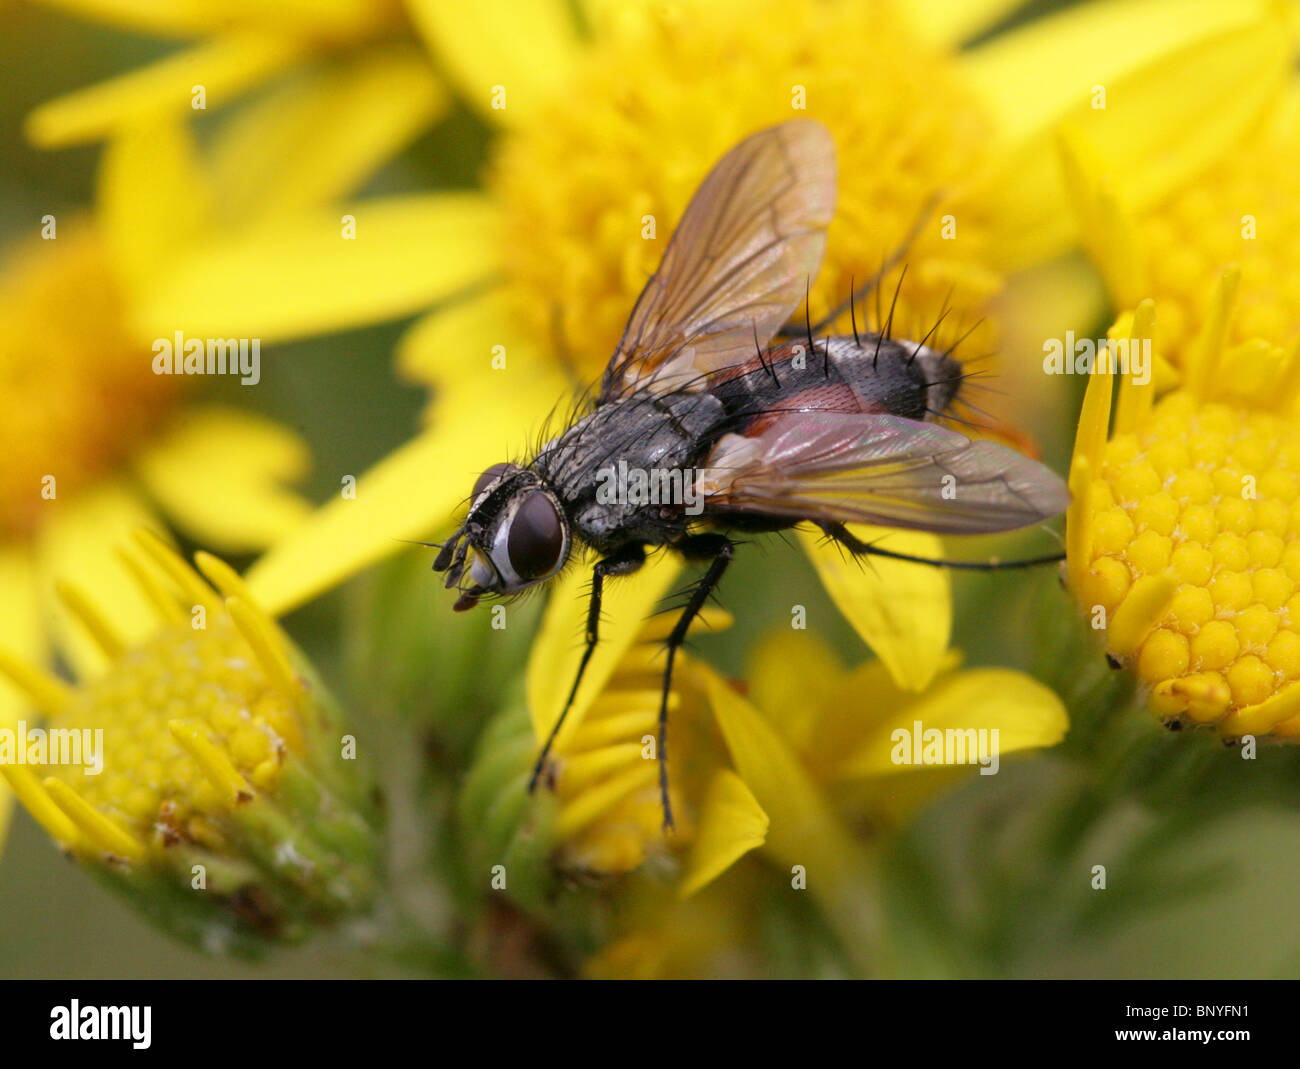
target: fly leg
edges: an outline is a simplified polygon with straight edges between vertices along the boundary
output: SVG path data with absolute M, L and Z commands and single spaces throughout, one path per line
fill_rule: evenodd
M 555 740 L 574 701 L 577 691 L 598 641 L 598 635 L 604 577 L 624 575 L 637 571 L 645 562 L 645 550 L 642 544 L 630 543 L 594 565 L 586 631 L 586 646 L 576 676 L 561 714 L 552 728 L 534 765 L 528 784 L 528 792 L 533 794 Z
M 1036 557 L 1010 560 L 960 561 L 923 557 L 886 550 L 872 543 L 865 542 L 855 536 L 841 523 L 818 523 L 824 534 L 847 550 L 856 557 L 873 556 L 930 566 L 982 572 L 1031 567 L 1064 561 L 1064 553 L 1058 553 Z
M 703 576 L 694 587 L 688 600 L 666 642 L 667 660 L 664 674 L 658 725 L 658 747 L 659 773 L 664 831 L 674 828 L 669 793 L 666 745 L 667 716 L 672 674 L 676 651 L 683 643 L 693 620 L 703 607 L 734 556 L 734 543 L 722 534 L 705 533 L 689 536 L 677 544 L 676 548 L 689 560 L 707 560 L 711 562 Z

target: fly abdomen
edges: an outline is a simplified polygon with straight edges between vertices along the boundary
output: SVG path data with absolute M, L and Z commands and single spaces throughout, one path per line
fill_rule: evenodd
M 861 342 L 842 336 L 818 339 L 811 347 L 805 340 L 780 345 L 714 380 L 710 387 L 726 408 L 731 430 L 741 434 L 761 428 L 762 423 L 780 414 L 795 411 L 889 414 L 917 420 L 933 419 L 947 411 L 957 395 L 961 379 L 961 365 L 949 356 L 905 340 L 886 339 L 864 334 Z

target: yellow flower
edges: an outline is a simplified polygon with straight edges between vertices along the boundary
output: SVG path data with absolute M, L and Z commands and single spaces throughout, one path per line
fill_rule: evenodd
M 164 116 L 174 120 L 194 110 L 218 109 L 259 85 L 297 68 L 316 79 L 327 77 L 337 90 L 360 91 L 368 81 L 377 136 L 382 137 L 394 114 L 411 115 L 429 99 L 408 97 L 410 84 L 400 71 L 387 80 L 374 68 L 389 54 L 389 40 L 410 33 L 399 0 L 317 0 L 308 4 L 286 0 L 258 3 L 224 0 L 188 0 L 172 3 L 144 3 L 130 0 L 42 0 L 47 6 L 69 10 L 83 17 L 134 32 L 181 39 L 198 38 L 200 43 L 176 50 L 156 62 L 42 105 L 27 118 L 27 137 L 43 147 L 56 147 L 101 138 Z M 343 54 L 345 62 L 339 72 L 326 76 L 320 60 Z M 329 117 L 330 121 L 357 122 L 346 110 Z M 293 126 L 287 123 L 282 132 L 293 138 Z
M 943 773 L 957 766 L 981 766 L 983 775 L 997 774 L 1001 756 L 1060 743 L 1068 726 L 1066 711 L 1055 693 L 1022 672 L 998 667 L 961 668 L 961 652 L 949 648 L 934 682 L 920 695 L 900 688 L 882 663 L 873 660 L 845 669 L 820 638 L 808 631 L 774 632 L 751 653 L 748 674 L 750 700 L 780 732 L 809 774 L 854 821 L 878 828 L 898 822 L 911 808 L 945 785 Z
M 539 749 L 555 723 L 576 671 L 574 635 L 580 633 L 586 611 L 579 592 L 586 579 L 576 571 L 563 578 L 531 649 L 523 705 L 508 706 L 484 735 L 461 798 L 461 813 L 483 864 L 517 868 L 521 848 L 537 863 L 535 882 L 542 886 L 554 872 L 585 879 L 610 878 L 645 866 L 673 884 L 682 897 L 690 896 L 764 841 L 768 818 L 733 770 L 709 711 L 708 668 L 691 656 L 678 653 L 669 703 L 670 790 L 676 822 L 673 833 L 664 833 L 658 746 L 664 639 L 672 622 L 666 615 L 647 620 L 680 571 L 680 561 L 658 554 L 636 575 L 608 588 L 602 616 L 602 637 L 534 795 L 525 792 Z M 705 609 L 692 630 L 729 626 L 730 618 L 720 610 Z
M 1247 98 L 1216 104 L 1225 94 L 1206 91 L 1197 95 L 1225 130 L 1244 130 L 1276 90 L 1290 54 L 1275 33 L 1282 16 L 1257 6 L 1232 16 L 1223 4 L 1199 4 L 1203 20 L 1193 32 L 1167 6 L 1135 3 L 1091 5 L 1036 22 L 964 54 L 914 38 L 904 4 L 589 4 L 590 42 L 582 48 L 558 4 L 528 3 L 529 19 L 492 19 L 493 3 L 468 9 L 417 1 L 411 9 L 468 103 L 510 130 L 487 178 L 501 218 L 503 298 L 515 326 L 508 339 L 499 325 L 482 339 L 546 348 L 556 333 L 568 347 L 585 382 L 598 375 L 671 231 L 705 167 L 748 132 L 798 114 L 817 118 L 832 130 L 839 158 L 839 196 L 825 264 L 814 291 L 814 315 L 842 299 L 852 279 L 867 280 L 911 226 L 931 194 L 947 193 L 939 212 L 953 216 L 927 226 L 909 251 L 909 284 L 901 296 L 900 321 L 924 333 L 946 296 L 973 322 L 1011 269 L 1032 265 L 1071 247 L 1074 228 L 1048 135 L 1058 122 L 1074 120 L 1107 148 L 1124 146 L 1127 166 L 1146 174 L 1149 121 L 1158 116 L 1170 139 L 1183 139 L 1187 161 L 1216 156 L 1228 144 L 1179 93 L 1206 52 L 1224 52 L 1230 44 L 1250 54 L 1213 61 Z M 443 383 L 454 380 L 441 331 L 405 352 L 408 365 Z M 1162 193 L 1177 185 L 1180 168 L 1162 163 L 1146 187 Z M 1120 46 L 1108 41 L 1135 19 L 1144 30 Z M 1106 108 L 1092 106 L 1097 82 L 1110 90 Z M 649 241 L 642 232 L 648 216 L 659 224 Z M 962 5 L 928 4 L 943 17 Z
M 871 865 L 852 827 L 886 828 L 945 785 L 959 764 L 997 770 L 1001 755 L 1059 743 L 1068 721 L 1056 694 L 1019 672 L 990 668 L 959 671 L 956 651 L 947 652 L 937 681 L 920 696 L 902 691 L 879 660 L 845 670 L 820 640 L 803 631 L 773 635 L 753 652 L 747 693 L 694 658 L 680 658 L 675 669 L 667 736 L 667 764 L 677 828 L 670 836 L 663 833 L 657 743 L 664 638 L 672 615 L 645 620 L 679 575 L 680 563 L 662 554 L 605 595 L 601 639 L 556 742 L 544 784 L 532 800 L 523 794 L 533 759 L 559 714 L 578 664 L 584 609 L 581 574 L 565 577 L 550 604 L 529 661 L 527 738 L 489 732 L 465 791 L 478 832 L 509 823 L 488 863 L 514 864 L 505 841 L 546 847 L 548 863 L 589 878 L 622 874 L 644 865 L 648 882 L 638 884 L 620 933 L 591 966 L 592 973 L 632 975 L 680 970 L 672 930 L 709 907 L 689 904 L 754 849 L 796 880 L 802 878 L 862 968 L 873 922 L 865 899 Z M 726 625 L 726 615 L 712 610 L 705 626 Z
M 0 774 L 58 845 L 175 934 L 212 951 L 304 936 L 323 922 L 365 907 L 374 887 L 380 839 L 371 786 L 355 765 L 356 740 L 345 734 L 338 711 L 309 665 L 253 600 L 237 575 L 217 558 L 201 553 L 195 559 L 215 591 L 152 533 L 139 532 L 134 550 L 122 556 L 155 616 L 153 633 L 131 642 L 118 631 L 113 605 L 97 604 L 71 583 L 59 588 L 68 611 L 100 648 L 108 666 L 74 688 L 0 648 L 0 670 L 28 695 L 47 717 L 42 727 L 21 722 L 0 732 Z
M 1113 432 L 1107 440 L 1112 388 L 1111 374 L 1098 370 L 1091 376 L 1080 420 L 1070 478 L 1073 499 L 1068 516 L 1069 571 L 1072 588 L 1106 635 L 1107 650 L 1114 659 L 1132 666 L 1149 691 L 1152 708 L 1170 723 L 1212 724 L 1224 736 L 1260 735 L 1289 736 L 1300 730 L 1300 529 L 1300 438 L 1297 434 L 1297 394 L 1300 390 L 1300 351 L 1294 343 L 1287 351 L 1264 339 L 1230 342 L 1240 272 L 1225 271 L 1182 359 L 1183 386 L 1155 401 L 1155 384 L 1128 373 L 1121 378 Z M 1135 345 L 1154 334 L 1155 303 L 1148 300 L 1116 324 L 1111 336 Z
M 670 614 L 648 619 L 679 573 L 680 561 L 659 554 L 638 574 L 610 587 L 603 606 L 602 636 L 564 726 L 553 745 L 545 782 L 559 803 L 552 831 L 557 841 L 556 863 L 564 870 L 609 875 L 633 870 L 650 857 L 667 866 L 684 845 L 693 847 L 681 883 L 683 895 L 693 892 L 763 840 L 768 819 L 728 766 L 709 717 L 707 668 L 690 656 L 680 655 L 675 664 L 667 751 L 674 814 L 679 814 L 674 835 L 664 836 L 657 723 L 662 689 L 663 642 L 674 621 Z M 529 766 L 559 715 L 577 669 L 574 638 L 585 625 L 584 575 L 576 570 L 565 577 L 552 598 L 530 655 L 526 684 L 532 743 L 526 750 Z M 731 619 L 719 610 L 706 609 L 693 628 L 712 629 L 728 626 Z
M 825 266 L 812 295 L 814 315 L 874 273 L 935 193 L 947 194 L 941 212 L 912 248 L 899 321 L 924 334 L 949 290 L 969 325 L 987 310 L 1007 274 L 1070 248 L 1075 236 L 1052 136 L 1059 123 L 1071 118 L 1104 148 L 1122 148 L 1154 198 L 1177 186 L 1186 168 L 1214 157 L 1261 113 L 1290 57 L 1276 6 L 1197 3 L 1195 19 L 1137 0 L 1091 5 L 1036 22 L 958 55 L 939 31 L 977 32 L 970 13 L 950 19 L 954 4 L 930 3 L 907 15 L 889 4 L 820 3 L 755 10 L 730 4 L 583 4 L 587 35 L 580 35 L 568 5 L 548 0 L 463 6 L 411 0 L 412 16 L 467 102 L 503 127 L 485 195 L 443 194 L 399 217 L 437 244 L 416 242 L 394 224 L 358 251 L 312 241 L 304 258 L 292 240 L 247 239 L 174 275 L 166 289 L 170 307 L 196 307 L 222 286 L 221 321 L 275 334 L 346 311 L 351 322 L 393 314 L 419 278 L 435 277 L 444 296 L 463 288 L 470 296 L 441 305 L 409 331 L 398 353 L 403 373 L 435 387 L 429 430 L 362 480 L 357 502 L 335 502 L 312 525 L 261 560 L 249 578 L 277 608 L 296 604 L 392 551 L 398 538 L 421 538 L 443 527 L 477 472 L 519 451 L 555 403 L 573 389 L 555 353 L 560 343 L 586 381 L 605 361 L 688 196 L 716 157 L 745 133 L 796 114 L 816 117 L 830 127 L 840 156 L 838 209 Z M 810 553 L 841 608 L 903 684 L 918 690 L 932 678 L 947 644 L 951 613 L 947 575 L 910 566 L 845 567 L 834 547 L 810 545 Z M 266 261 L 295 278 L 310 270 L 314 283 L 286 315 L 277 310 Z M 891 532 L 888 548 L 930 557 L 944 555 L 936 537 Z M 1148 133 L 1154 121 L 1187 147 L 1172 166 Z M 377 284 L 357 276 L 360 262 L 374 265 Z M 1203 89 L 1226 78 L 1240 93 Z M 1105 108 L 1094 107 L 1099 82 L 1109 91 Z M 238 295 L 220 279 L 242 279 Z M 641 237 L 652 216 L 655 236 Z
M 1292 237 L 1300 220 L 1296 209 L 1300 168 L 1300 83 L 1292 80 L 1261 122 L 1175 194 L 1147 203 L 1133 190 L 1134 177 L 1126 160 L 1101 154 L 1086 138 L 1073 132 L 1065 138 L 1066 163 L 1090 254 L 1104 278 L 1116 308 L 1132 308 L 1148 297 L 1155 301 L 1155 346 L 1165 362 L 1161 382 L 1174 382 L 1190 358 L 1189 349 L 1198 330 L 1205 301 L 1223 268 L 1236 263 L 1243 274 L 1239 303 L 1226 340 L 1230 345 L 1254 338 L 1284 346 L 1300 332 L 1300 261 Z
M 0 302 L 8 325 L 0 349 L 5 418 L 0 434 L 7 461 L 0 483 L 0 575 L 8 603 L 0 621 L 0 642 L 36 662 L 46 657 L 44 626 L 56 574 L 81 574 L 95 599 L 115 603 L 122 633 L 135 638 L 149 627 L 147 607 L 114 558 L 111 546 L 136 527 L 164 516 L 191 537 L 223 552 L 249 552 L 282 537 L 307 514 L 307 504 L 280 485 L 304 475 L 309 456 L 297 436 L 249 412 L 185 403 L 191 379 L 153 373 L 158 342 L 176 338 L 238 338 L 265 345 L 287 334 L 235 330 L 225 309 L 247 304 L 243 278 L 219 266 L 225 247 L 259 233 L 265 242 L 264 267 L 289 266 L 273 285 L 261 280 L 259 297 L 292 319 L 310 282 L 292 275 L 315 265 L 301 238 L 342 244 L 340 200 L 447 104 L 424 58 L 408 44 L 382 44 L 268 92 L 224 124 L 200 153 L 184 124 L 150 109 L 115 112 L 100 168 L 93 218 L 61 216 L 43 221 L 43 236 L 16 245 L 0 278 Z M 406 274 L 367 264 L 350 269 L 421 306 L 441 293 L 424 275 L 413 288 Z M 167 290 L 200 252 L 218 262 L 189 305 L 171 300 Z M 63 628 L 60 637 L 76 666 L 92 670 L 101 656 L 79 631 Z M 404 202 L 377 201 L 362 221 L 362 237 L 376 233 Z M 320 325 L 301 314 L 298 332 L 326 329 L 348 322 L 347 302 L 337 302 Z M 8 687 L 0 687 L 0 723 L 15 720 L 24 706 Z M 10 805 L 0 785 L 0 833 Z M 421 233 L 400 222 L 402 233 L 420 242 Z M 220 24 L 225 10 L 213 7 L 207 16 Z M 104 109 L 117 98 L 105 87 Z
M 55 577 L 78 573 L 95 600 L 115 605 L 119 630 L 132 640 L 151 626 L 146 603 L 114 556 L 112 546 L 137 526 L 162 526 L 162 517 L 195 538 L 225 552 L 249 552 L 283 536 L 309 512 L 306 503 L 284 486 L 306 473 L 308 450 L 293 433 L 255 414 L 196 402 L 190 395 L 195 378 L 154 373 L 159 339 L 173 345 L 177 323 L 150 334 L 137 324 L 140 294 L 172 265 L 187 243 L 219 226 L 212 198 L 224 188 L 196 166 L 192 148 L 180 127 L 162 125 L 125 134 L 106 149 L 94 216 L 62 214 L 44 219 L 41 233 L 10 246 L 0 269 L 0 310 L 6 326 L 0 348 L 0 447 L 6 459 L 0 485 L 0 587 L 5 591 L 0 643 L 36 663 L 46 660 Z M 80 631 L 54 624 L 72 665 L 87 672 L 101 666 L 102 656 Z M 25 708 L 18 694 L 0 685 L 0 726 L 13 722 Z M 8 790 L 0 790 L 0 833 L 10 808 Z

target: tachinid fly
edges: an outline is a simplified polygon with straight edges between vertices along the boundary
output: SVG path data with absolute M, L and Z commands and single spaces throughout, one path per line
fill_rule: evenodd
M 474 486 L 468 517 L 433 563 L 461 593 L 455 609 L 469 609 L 483 596 L 512 595 L 555 576 L 581 540 L 599 556 L 594 566 L 584 655 L 565 707 L 537 759 L 529 789 L 535 786 L 597 642 L 604 579 L 637 571 L 649 551 L 662 545 L 707 564 L 667 639 L 657 748 L 665 826 L 671 827 L 666 758 L 667 708 L 674 654 L 734 555 L 733 533 L 775 531 L 809 521 L 854 553 L 889 553 L 856 540 L 844 524 L 860 522 L 950 534 L 1001 532 L 1037 523 L 1064 511 L 1069 496 L 1061 480 L 1044 466 L 995 442 L 976 441 L 932 421 L 957 399 L 962 366 L 944 352 L 879 333 L 815 338 L 771 344 L 803 299 L 820 266 L 835 202 L 835 154 L 829 131 L 815 121 L 793 120 L 756 133 L 732 148 L 709 173 L 686 209 L 656 272 L 639 298 L 589 411 L 526 463 L 495 465 Z M 668 496 L 610 492 L 610 472 L 640 473 L 678 491 Z

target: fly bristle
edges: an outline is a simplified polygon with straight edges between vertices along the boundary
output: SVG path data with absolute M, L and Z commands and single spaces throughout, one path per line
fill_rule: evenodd
M 893 322 L 902 285 L 907 273 L 907 264 L 904 264 L 898 280 L 890 306 L 888 317 L 883 329 L 877 335 L 875 350 L 873 357 L 873 370 L 877 367 L 880 348 L 882 340 L 891 340 Z
M 810 353 L 815 354 L 815 345 L 810 314 L 810 280 L 806 278 L 805 311 L 805 318 L 806 336 L 808 341 Z
M 771 377 L 774 383 L 779 389 L 780 381 L 770 361 L 765 360 L 763 348 L 759 341 L 756 321 L 752 326 L 757 358 L 760 364 L 768 373 Z
M 879 332 L 883 323 L 883 314 L 881 302 L 881 288 L 878 283 L 874 288 L 875 302 L 875 319 L 876 331 Z M 885 262 L 882 258 L 880 272 L 877 277 L 878 282 L 882 277 L 885 269 Z
M 925 348 L 927 343 L 941 325 L 951 310 L 946 308 L 940 315 L 933 326 L 931 327 L 917 344 L 908 358 L 907 363 L 910 366 L 916 359 L 922 349 Z
M 951 357 L 958 347 L 966 341 L 985 321 L 985 317 L 981 316 L 971 327 L 958 337 L 956 341 L 947 349 L 943 353 L 943 357 Z M 971 362 L 967 360 L 962 360 L 963 364 Z
M 860 347 L 861 343 L 858 331 L 856 319 L 854 295 L 853 276 L 850 274 L 850 286 L 849 309 L 852 332 L 855 344 Z

